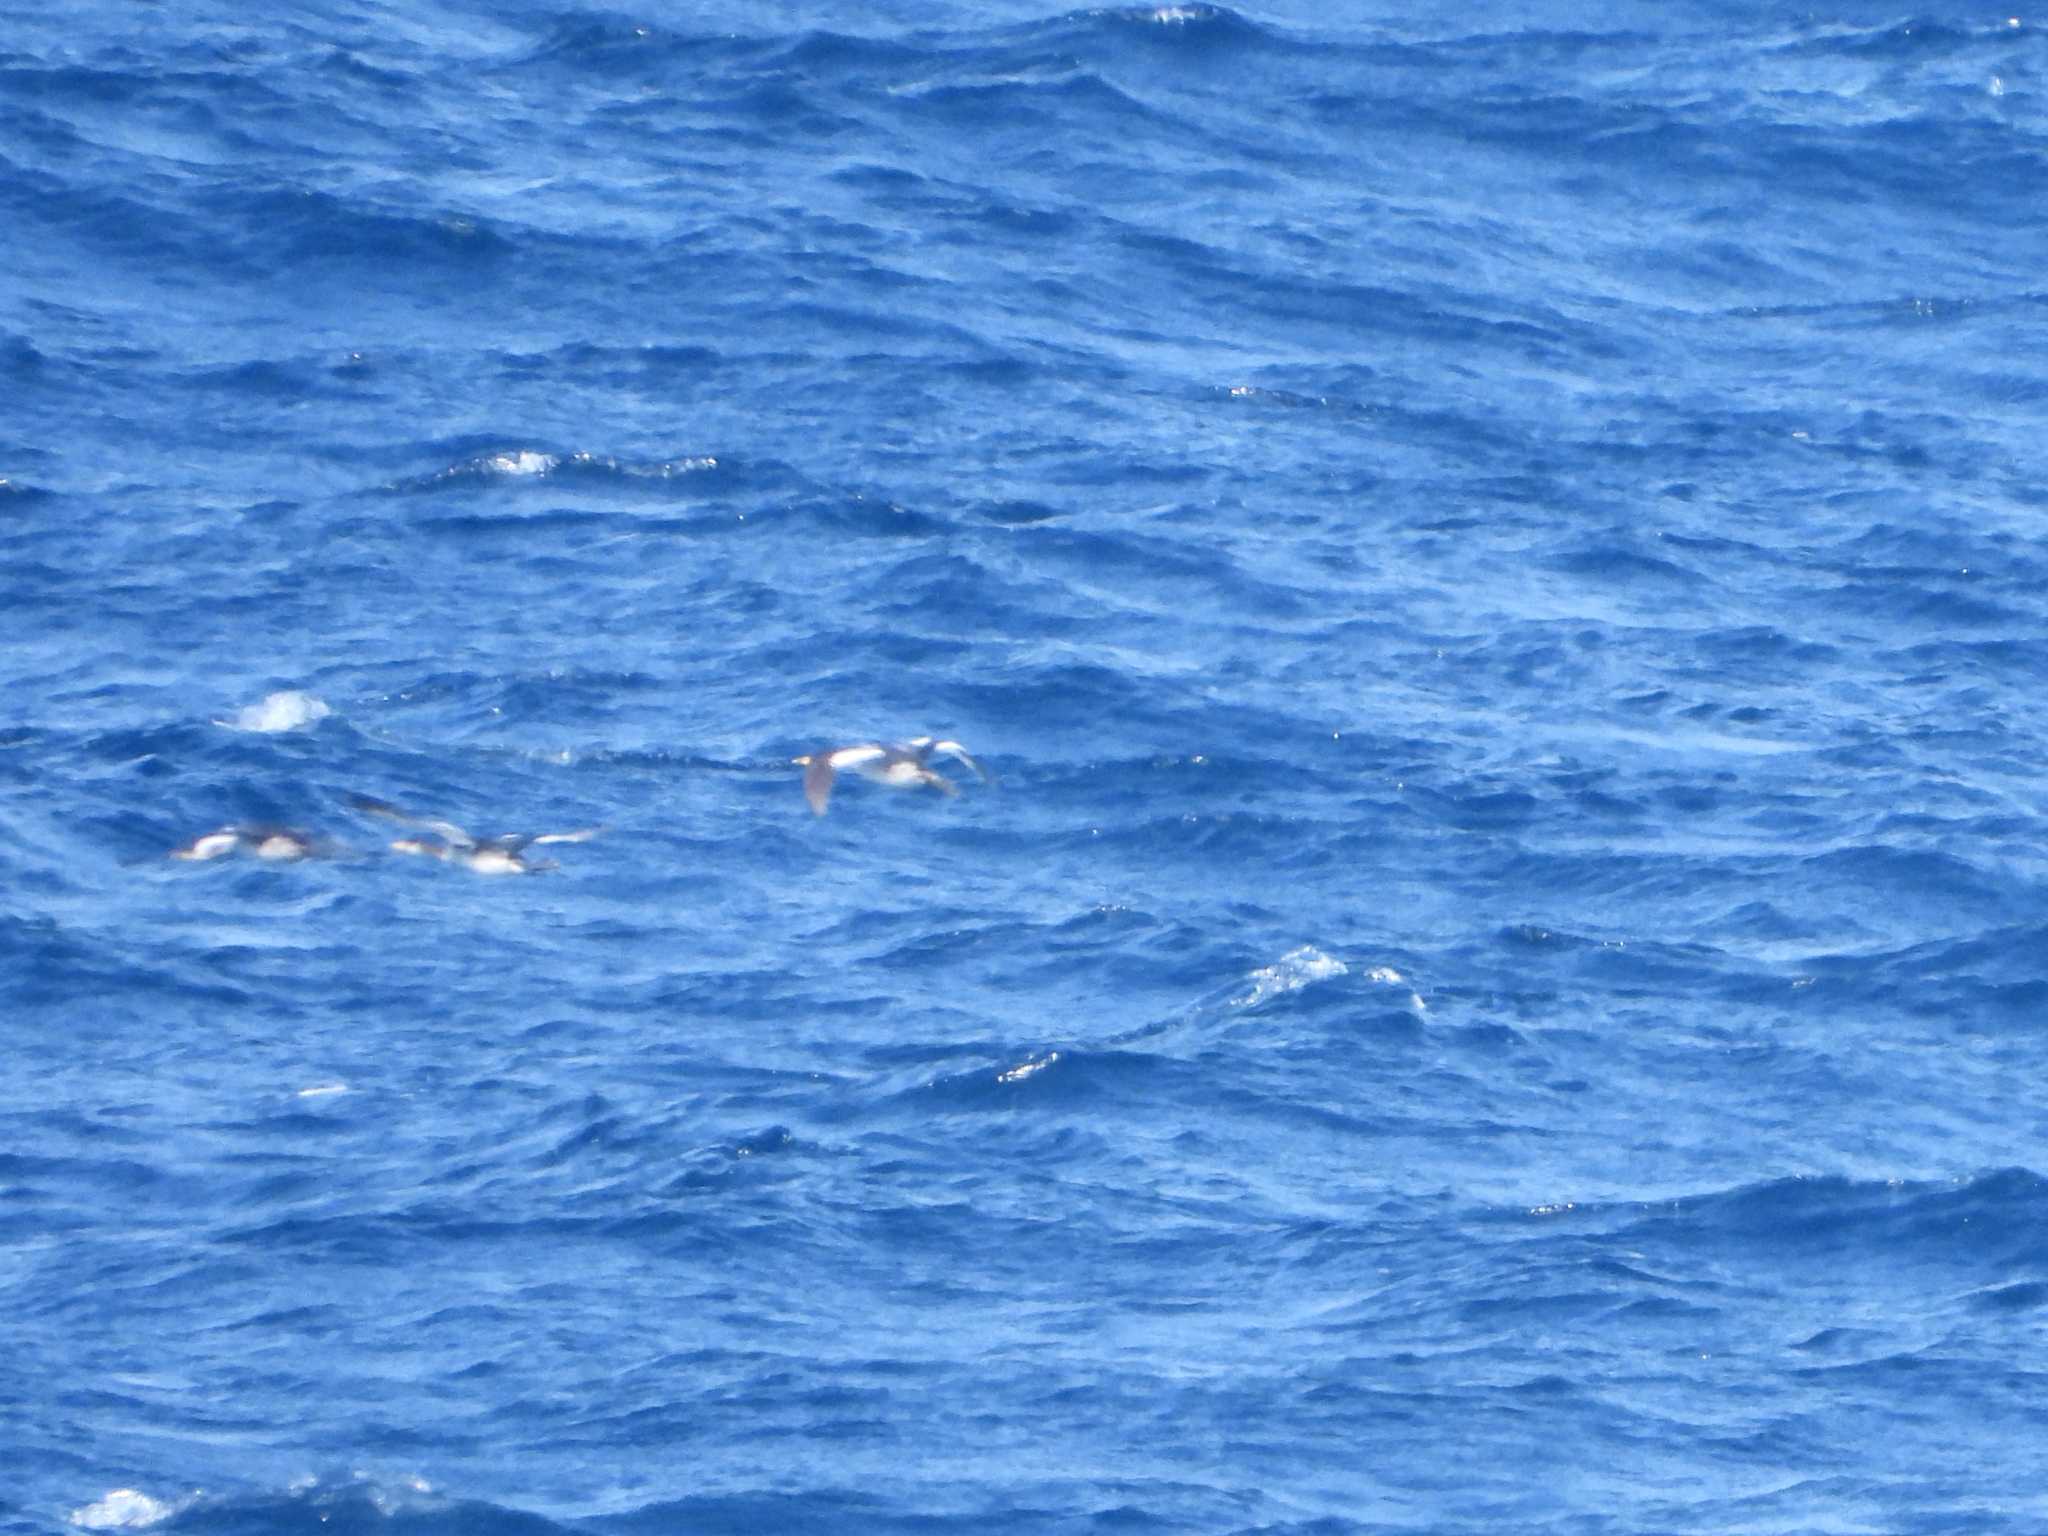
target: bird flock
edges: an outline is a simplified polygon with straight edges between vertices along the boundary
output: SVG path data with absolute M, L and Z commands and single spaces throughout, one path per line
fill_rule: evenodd
M 560 832 L 475 836 L 449 820 L 417 815 L 384 800 L 358 795 L 348 803 L 360 815 L 410 828 L 412 834 L 389 841 L 390 851 L 462 866 L 478 874 L 532 874 L 560 867 L 554 860 L 529 858 L 531 847 L 588 842 L 602 831 L 595 826 Z M 791 761 L 804 769 L 803 791 L 813 815 L 825 815 L 839 774 L 850 773 L 895 789 L 931 789 L 949 797 L 959 794 L 959 786 L 929 765 L 937 755 L 965 764 L 986 785 L 995 780 L 959 741 L 922 736 L 901 743 L 860 743 L 799 756 Z M 292 862 L 335 852 L 334 845 L 302 829 L 280 824 L 239 822 L 208 831 L 169 851 L 172 860 L 202 862 L 238 855 L 269 862 Z

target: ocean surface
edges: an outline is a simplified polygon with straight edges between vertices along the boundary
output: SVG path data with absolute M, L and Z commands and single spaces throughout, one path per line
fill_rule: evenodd
M 2048 1527 L 2048 131 L 2048 18 L 1979 7 L 1331 3 L 1067 10 L 1016 0 L 613 8 L 559 0 L 8 2 L 0 45 L 0 1532 L 653 1536 L 669 1533 L 1955 1533 Z M 963 743 L 950 795 L 842 778 L 826 816 L 808 810 L 795 756 L 929 735 Z M 596 831 L 511 879 L 400 852 L 361 796 L 479 834 Z M 302 828 L 315 857 L 166 857 L 219 827 Z

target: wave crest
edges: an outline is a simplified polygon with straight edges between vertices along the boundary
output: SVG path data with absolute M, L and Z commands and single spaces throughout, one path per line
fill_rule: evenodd
M 1251 984 L 1249 990 L 1231 999 L 1234 1007 L 1255 1007 L 1271 999 L 1323 981 L 1348 974 L 1349 968 L 1344 962 L 1311 945 L 1304 945 L 1288 953 L 1272 965 L 1255 970 L 1246 978 Z
M 178 1506 L 154 1498 L 135 1489 L 121 1488 L 110 1491 L 97 1501 L 71 1511 L 67 1518 L 72 1526 L 87 1530 L 122 1530 L 145 1529 L 158 1524 L 176 1513 Z

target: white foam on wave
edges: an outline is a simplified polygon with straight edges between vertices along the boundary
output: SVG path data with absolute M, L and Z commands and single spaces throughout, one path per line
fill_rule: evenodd
M 1349 968 L 1344 962 L 1311 945 L 1304 945 L 1290 952 L 1272 965 L 1255 970 L 1246 978 L 1251 984 L 1250 990 L 1231 1000 L 1234 1006 L 1250 1007 L 1321 981 L 1348 974 Z
M 1040 1059 L 1029 1060 L 1007 1069 L 998 1074 L 997 1081 L 1004 1084 L 1019 1082 L 1055 1064 L 1060 1058 L 1060 1053 L 1053 1050 Z
M 528 450 L 522 450 L 515 453 L 502 453 L 479 460 L 479 467 L 487 472 L 515 476 L 542 475 L 557 467 L 559 461 L 554 455 Z
M 157 1524 L 176 1512 L 176 1507 L 133 1489 L 122 1488 L 110 1491 L 97 1501 L 70 1512 L 68 1522 L 75 1527 L 91 1530 L 143 1529 Z
M 615 459 L 598 459 L 586 452 L 575 455 L 576 462 L 592 464 L 630 477 L 663 479 L 704 472 L 719 467 L 715 456 L 694 456 L 639 466 L 622 463 Z
M 305 1087 L 297 1090 L 296 1097 L 306 1099 L 347 1094 L 350 1090 L 349 1085 L 342 1082 L 329 1082 Z
M 332 713 L 330 706 L 313 694 L 295 690 L 282 690 L 268 695 L 258 703 L 247 706 L 231 719 L 216 719 L 214 723 L 236 730 L 263 733 L 280 733 L 298 729 L 323 719 Z
M 666 479 L 718 469 L 718 459 L 711 455 L 692 456 L 646 464 L 635 464 L 581 450 L 564 456 L 533 450 L 515 450 L 486 455 L 450 467 L 433 478 L 443 480 L 472 475 L 502 476 L 509 478 L 543 477 L 560 470 L 566 472 L 598 470 L 638 479 Z
M 1365 972 L 1365 980 L 1378 985 L 1406 986 L 1406 978 L 1392 967 L 1380 966 Z M 1406 1004 L 1418 1014 L 1426 1012 L 1428 1005 L 1419 993 L 1410 989 Z
M 309 1500 L 346 1496 L 351 1490 L 360 1492 L 377 1515 L 387 1519 L 420 1509 L 423 1500 L 437 1502 L 434 1488 L 427 1480 L 415 1474 L 401 1477 L 395 1486 L 378 1482 L 368 1472 L 358 1469 L 344 1482 L 331 1484 L 318 1475 L 305 1475 L 293 1480 L 287 1489 L 296 1499 Z M 324 1525 L 329 1515 L 323 1511 L 319 1518 Z

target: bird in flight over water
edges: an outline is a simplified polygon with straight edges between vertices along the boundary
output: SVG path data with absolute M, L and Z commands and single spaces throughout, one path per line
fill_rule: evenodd
M 410 837 L 396 839 L 389 844 L 392 851 L 461 864 L 480 874 L 527 874 L 560 867 L 552 861 L 534 861 L 526 858 L 526 850 L 533 846 L 587 841 L 596 836 L 599 828 L 585 828 L 567 832 L 536 834 L 511 834 L 479 839 L 449 821 L 416 816 L 387 802 L 360 795 L 351 798 L 350 805 L 360 813 L 414 827 L 433 834 L 430 838 Z
M 891 787 L 907 789 L 932 788 L 948 796 L 958 795 L 958 786 L 929 766 L 933 755 L 954 758 L 969 768 L 985 783 L 994 783 L 990 775 L 958 741 L 923 736 L 898 744 L 863 743 L 797 757 L 792 762 L 805 768 L 803 791 L 814 815 L 825 815 L 838 773 L 851 772 Z

